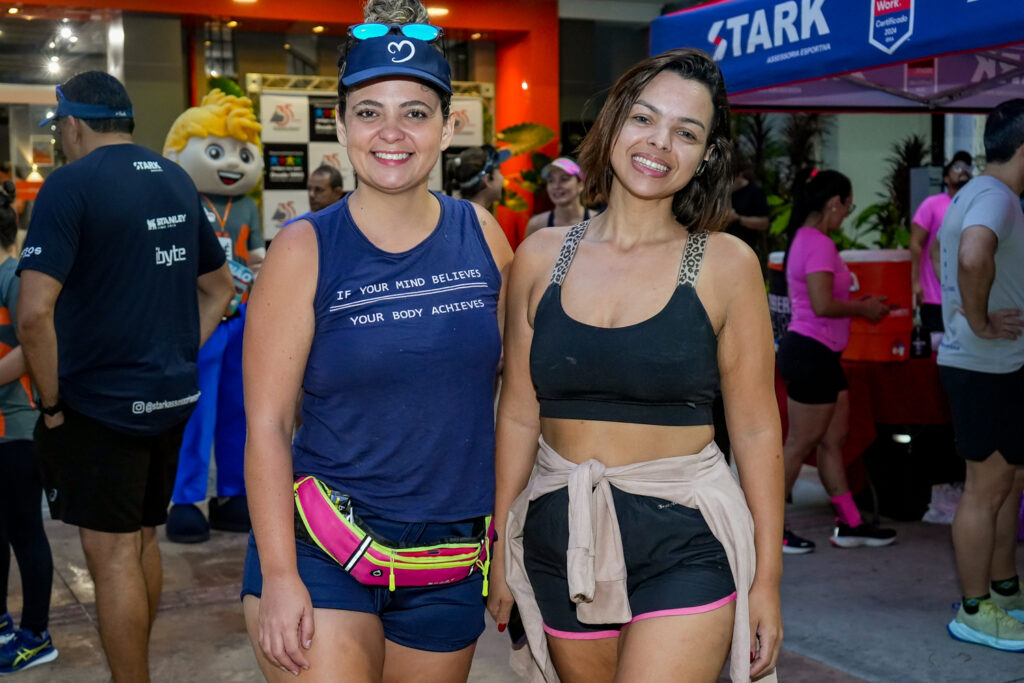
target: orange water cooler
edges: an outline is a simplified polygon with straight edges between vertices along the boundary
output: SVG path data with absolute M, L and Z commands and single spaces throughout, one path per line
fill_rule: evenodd
M 839 253 L 849 268 L 853 277 L 850 295 L 851 301 L 870 295 L 887 297 L 887 302 L 894 307 L 887 316 L 876 324 L 862 317 L 852 317 L 849 343 L 841 358 L 848 361 L 889 362 L 906 360 L 910 355 L 910 347 L 913 319 L 910 251 L 903 249 L 884 250 L 847 250 Z

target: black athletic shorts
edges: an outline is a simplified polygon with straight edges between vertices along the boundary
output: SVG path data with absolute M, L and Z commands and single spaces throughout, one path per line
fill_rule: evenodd
M 173 491 L 184 423 L 162 434 L 150 436 L 134 436 L 112 430 L 94 420 L 65 407 L 63 424 L 53 429 L 46 428 L 41 416 L 34 430 L 35 448 L 52 517 L 83 528 L 112 533 L 127 533 L 137 531 L 144 526 L 156 526 L 166 522 L 168 505 Z
M 939 365 L 940 379 L 951 408 L 957 453 L 965 459 L 978 462 L 983 461 L 998 450 L 1007 462 L 1017 466 L 1024 466 L 1024 367 L 1014 372 L 1002 374 L 980 372 Z
M 841 352 L 833 351 L 817 340 L 789 331 L 780 341 L 777 356 L 777 365 L 781 376 L 786 385 L 788 398 L 803 404 L 827 404 L 836 402 L 839 392 L 847 389 L 847 382 L 840 361 Z
M 628 494 L 612 486 L 612 493 L 619 524 L 627 573 L 627 594 L 634 621 L 655 617 L 700 613 L 719 608 L 735 600 L 736 590 L 724 548 L 711 532 L 700 511 L 657 498 Z M 617 637 L 624 624 L 584 624 L 576 618 L 576 606 L 569 597 L 566 563 L 568 540 L 568 488 L 563 488 L 539 497 L 530 503 L 524 527 L 524 564 L 543 618 L 545 631 L 552 636 L 573 639 L 593 639 Z

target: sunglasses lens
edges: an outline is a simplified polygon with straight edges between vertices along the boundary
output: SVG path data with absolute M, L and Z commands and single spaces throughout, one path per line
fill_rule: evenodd
M 380 37 L 385 35 L 389 32 L 389 28 L 386 24 L 366 23 L 355 26 L 351 28 L 351 35 L 358 40 L 365 40 Z
M 422 24 L 414 23 L 412 24 L 406 24 L 401 26 L 402 33 L 407 37 L 427 42 L 435 40 L 440 36 L 441 28 L 427 24 Z

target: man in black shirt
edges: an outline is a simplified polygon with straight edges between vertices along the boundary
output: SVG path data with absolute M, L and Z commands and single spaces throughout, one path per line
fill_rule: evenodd
M 766 261 L 766 241 L 765 237 L 770 226 L 769 209 L 765 194 L 761 188 L 753 182 L 753 166 L 747 159 L 738 158 L 733 182 L 732 209 L 729 214 L 726 232 L 737 236 L 749 245 L 758 256 L 763 268 Z
M 40 190 L 18 269 L 22 279 L 17 313 L 20 341 L 39 394 L 42 417 L 35 430 L 36 449 L 53 517 L 80 527 L 80 538 L 94 583 L 100 635 L 114 681 L 148 682 L 148 641 L 160 594 L 162 578 L 155 526 L 165 523 L 183 428 L 198 398 L 196 359 L 199 346 L 219 323 L 234 289 L 223 251 L 204 214 L 195 185 L 176 164 L 132 142 L 132 105 L 122 84 L 106 73 L 93 71 L 77 75 L 57 88 L 58 104 L 52 121 L 69 164 L 54 171 Z

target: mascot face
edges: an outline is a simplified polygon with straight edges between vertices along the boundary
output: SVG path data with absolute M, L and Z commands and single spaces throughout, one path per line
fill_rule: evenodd
M 199 191 L 205 194 L 228 195 L 235 196 L 245 194 L 261 180 L 263 166 L 263 158 L 256 144 L 229 137 L 209 135 L 205 137 L 191 137 L 181 151 L 177 153 L 175 160 L 183 167 L 192 179 Z

